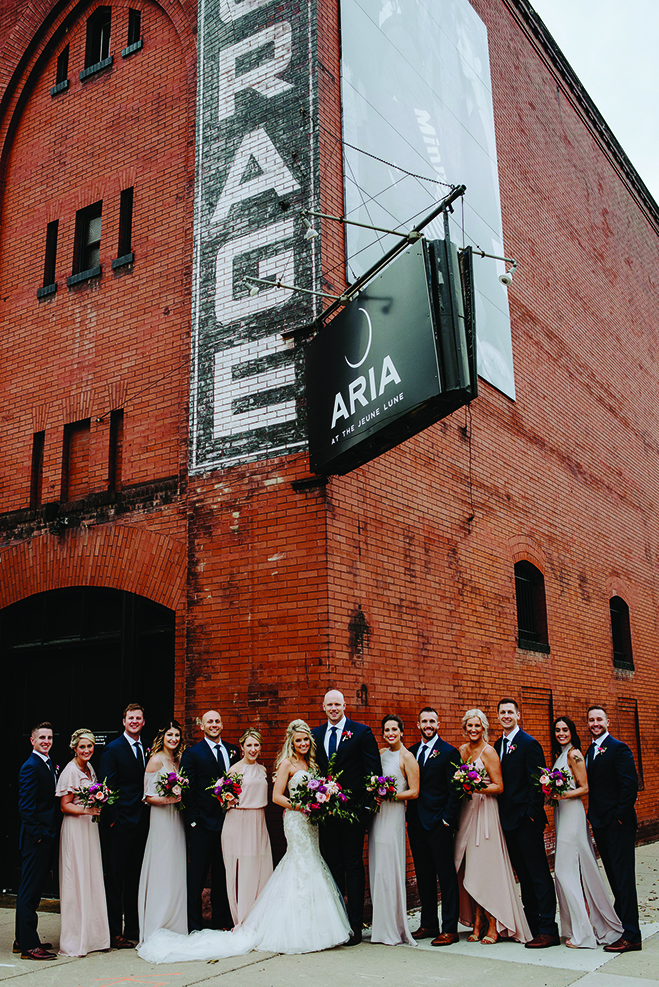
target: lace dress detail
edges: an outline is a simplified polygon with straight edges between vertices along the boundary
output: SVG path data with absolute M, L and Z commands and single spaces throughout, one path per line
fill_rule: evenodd
M 284 831 L 287 841 L 287 851 L 243 924 L 230 932 L 204 930 L 185 937 L 162 930 L 137 949 L 144 960 L 157 963 L 220 958 L 244 954 L 253 949 L 268 952 L 293 954 L 320 951 L 348 941 L 350 929 L 343 899 L 320 853 L 317 827 L 311 825 L 305 815 L 296 810 L 286 810 L 284 816 Z M 298 785 L 308 777 L 308 772 L 299 771 L 289 780 L 289 792 L 293 792 Z

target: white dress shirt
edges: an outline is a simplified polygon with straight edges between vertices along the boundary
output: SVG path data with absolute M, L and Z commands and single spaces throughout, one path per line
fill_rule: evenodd
M 347 719 L 345 714 L 338 723 L 333 724 L 328 721 L 328 728 L 325 735 L 324 742 L 325 753 L 329 759 L 329 743 L 331 735 L 331 730 L 333 727 L 337 727 L 336 738 L 336 746 L 337 752 L 341 738 Z
M 219 753 L 224 763 L 225 769 L 228 772 L 230 765 L 230 761 L 226 747 L 222 744 L 221 739 L 215 741 L 206 737 L 203 739 L 205 739 L 210 748 L 214 758 L 217 759 L 215 749 L 216 745 L 219 746 Z

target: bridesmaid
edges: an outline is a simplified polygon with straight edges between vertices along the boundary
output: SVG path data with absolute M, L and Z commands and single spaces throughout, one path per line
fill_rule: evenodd
M 553 767 L 569 771 L 572 777 L 569 789 L 560 799 L 554 809 L 554 818 L 556 831 L 555 880 L 560 913 L 562 934 L 567 936 L 566 945 L 573 948 L 595 948 L 597 943 L 613 943 L 621 936 L 623 928 L 608 897 L 588 834 L 585 811 L 581 800 L 588 791 L 587 774 L 579 737 L 574 722 L 565 716 L 555 719 L 551 747 L 556 759 Z
M 394 945 L 401 944 L 416 945 L 408 926 L 405 875 L 405 801 L 419 797 L 419 766 L 413 755 L 403 746 L 402 739 L 404 730 L 402 718 L 392 713 L 382 719 L 383 737 L 387 746 L 380 750 L 383 776 L 394 777 L 397 787 L 396 801 L 382 803 L 372 823 L 369 835 L 369 875 L 373 912 L 371 941 Z
M 181 725 L 173 719 L 160 729 L 154 741 L 146 769 L 144 785 L 144 800 L 152 807 L 149 830 L 140 877 L 138 893 L 138 915 L 141 944 L 162 927 L 181 934 L 187 934 L 186 849 L 184 824 L 179 806 L 181 795 L 164 797 L 158 793 L 157 785 L 160 779 L 173 772 L 179 772 L 181 755 L 184 749 Z
M 497 795 L 504 791 L 500 760 L 494 748 L 487 743 L 489 723 L 484 713 L 477 707 L 466 712 L 462 720 L 462 727 L 468 741 L 459 748 L 463 761 L 486 770 L 487 787 L 463 804 L 455 840 L 455 862 L 460 892 L 460 923 L 474 928 L 472 933 L 466 941 L 493 944 L 499 941 L 501 933 L 520 942 L 527 942 L 532 938 L 516 888 L 515 879 L 499 817 Z
M 254 728 L 248 728 L 240 738 L 242 759 L 231 767 L 229 774 L 242 776 L 242 792 L 237 806 L 230 808 L 227 812 L 222 831 L 221 841 L 226 870 L 227 892 L 234 925 L 242 924 L 273 872 L 271 846 L 265 820 L 265 808 L 268 798 L 267 770 L 257 762 L 262 748 L 262 734 Z
M 94 752 L 95 738 L 91 731 L 83 728 L 73 732 L 70 743 L 75 756 L 64 769 L 57 783 L 56 794 L 61 799 L 60 804 L 63 817 L 60 841 L 59 866 L 61 913 L 60 954 L 67 956 L 83 956 L 92 951 L 109 949 L 110 941 L 97 819 L 101 807 L 86 807 L 79 802 L 75 791 L 98 781 L 95 772 L 89 761 Z

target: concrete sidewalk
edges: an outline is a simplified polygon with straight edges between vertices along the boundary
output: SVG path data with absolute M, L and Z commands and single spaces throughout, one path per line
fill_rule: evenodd
M 539 951 L 527 950 L 517 944 L 502 943 L 492 946 L 466 943 L 466 936 L 455 946 L 434 948 L 426 941 L 416 947 L 392 947 L 366 942 L 359 946 L 297 956 L 257 953 L 220 961 L 151 966 L 129 950 L 91 954 L 83 959 L 64 958 L 42 963 L 22 960 L 11 952 L 15 917 L 12 909 L 0 909 L 0 980 L 17 982 L 15 987 L 112 987 L 129 983 L 150 987 L 294 987 L 312 982 L 321 987 L 378 987 L 425 987 L 432 984 L 460 987 L 468 983 L 499 987 L 560 987 L 576 983 L 581 987 L 659 987 L 659 842 L 637 849 L 637 874 L 644 944 L 643 951 L 620 956 L 597 950 L 572 950 L 562 946 Z M 42 912 L 39 921 L 40 937 L 57 945 L 59 932 L 59 915 Z M 419 924 L 416 914 L 411 922 L 413 929 Z

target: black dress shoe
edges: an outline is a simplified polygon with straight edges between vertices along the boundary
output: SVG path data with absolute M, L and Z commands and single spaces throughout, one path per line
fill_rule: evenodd
M 13 953 L 21 953 L 21 948 L 17 940 L 14 940 L 12 949 Z M 46 950 L 52 950 L 52 943 L 44 943 L 40 943 L 40 947 Z
M 622 937 L 615 942 L 604 946 L 604 951 L 612 953 L 619 953 L 631 951 L 642 951 L 642 942 L 632 942 Z
M 111 938 L 111 947 L 117 949 L 131 949 L 135 948 L 134 943 L 130 941 L 126 938 L 119 935 Z
M 33 949 L 21 952 L 21 959 L 40 960 L 54 960 L 57 958 L 56 954 L 47 950 L 42 945 Z
M 362 941 L 362 935 L 360 934 L 357 935 L 351 934 L 350 938 L 344 943 L 342 945 L 349 947 L 350 946 L 354 946 L 360 944 Z

